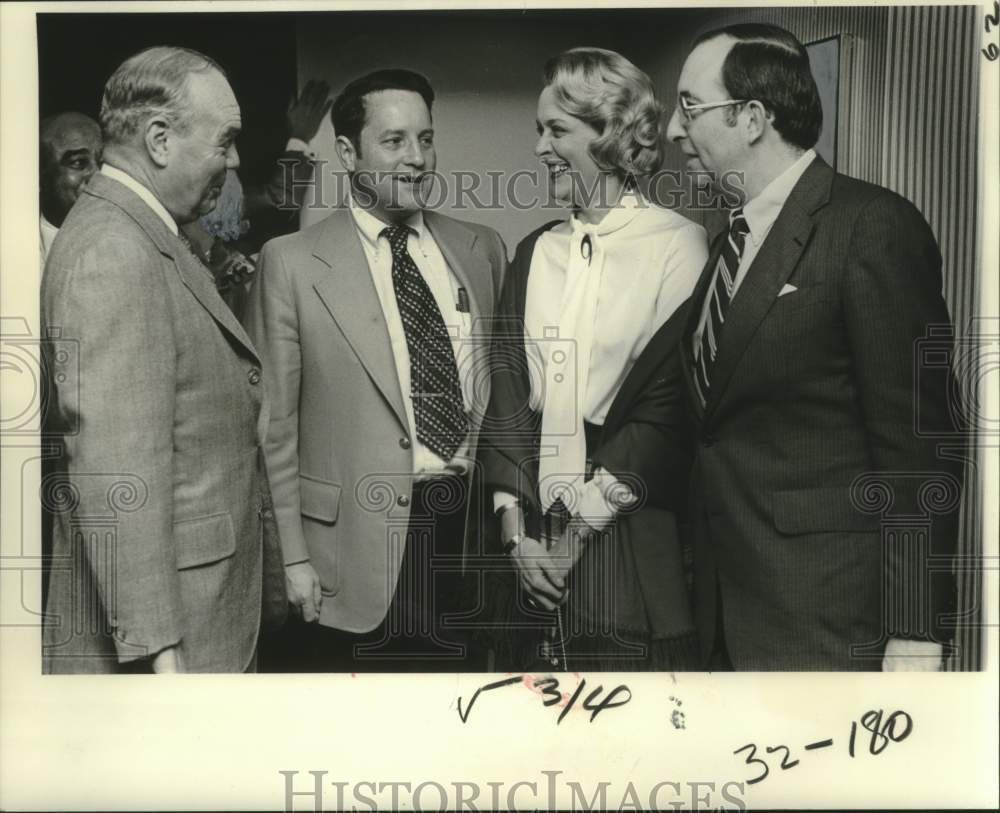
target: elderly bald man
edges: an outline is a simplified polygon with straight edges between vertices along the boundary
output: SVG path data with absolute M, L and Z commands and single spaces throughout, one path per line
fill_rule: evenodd
M 98 169 L 102 150 L 102 138 L 98 122 L 79 112 L 64 112 L 45 118 L 40 125 L 40 151 L 39 158 L 40 180 L 40 240 L 41 264 L 43 268 L 51 245 L 66 216 L 78 198 L 83 187 Z

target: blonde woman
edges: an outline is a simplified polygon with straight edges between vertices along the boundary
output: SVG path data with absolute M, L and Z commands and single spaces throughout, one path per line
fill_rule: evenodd
M 490 586 L 497 625 L 493 641 L 498 669 L 523 669 L 537 661 L 568 669 L 682 669 L 693 665 L 695 645 L 675 515 L 684 503 L 690 461 L 677 350 L 684 308 L 708 256 L 704 229 L 676 213 L 651 203 L 641 188 L 662 165 L 661 111 L 648 76 L 617 52 L 577 47 L 548 60 L 538 104 L 536 155 L 548 173 L 553 195 L 571 214 L 532 233 L 520 243 L 505 283 L 494 342 L 491 402 L 482 459 L 501 549 L 507 557 L 507 596 L 500 578 Z

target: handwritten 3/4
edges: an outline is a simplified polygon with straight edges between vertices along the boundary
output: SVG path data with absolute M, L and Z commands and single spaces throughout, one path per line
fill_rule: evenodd
M 526 685 L 535 690 L 543 697 L 543 705 L 547 707 L 566 702 L 555 723 L 559 724 L 574 706 L 584 691 L 587 681 L 582 678 L 571 695 L 567 699 L 559 689 L 559 679 L 552 677 L 545 677 L 532 680 L 530 676 L 518 675 L 484 685 L 477 689 L 463 710 L 461 696 L 457 700 L 458 712 L 461 722 L 466 723 L 474 705 L 482 693 L 517 684 Z M 582 702 L 581 709 L 591 712 L 590 721 L 592 723 L 603 710 L 624 706 L 632 699 L 631 691 L 626 685 L 621 684 L 605 694 L 604 685 L 599 685 L 588 693 Z

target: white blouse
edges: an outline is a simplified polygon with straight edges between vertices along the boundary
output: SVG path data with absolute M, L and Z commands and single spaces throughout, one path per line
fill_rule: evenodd
M 558 495 L 572 508 L 563 489 L 578 490 L 578 476 L 584 471 L 586 452 L 582 421 L 602 425 L 615 396 L 649 339 L 691 294 L 708 257 L 705 229 L 677 213 L 657 206 L 635 195 L 628 195 L 597 224 L 586 224 L 574 217 L 543 234 L 536 243 L 531 262 L 526 296 L 525 341 L 531 387 L 530 406 L 543 414 L 539 484 L 543 506 L 547 509 Z

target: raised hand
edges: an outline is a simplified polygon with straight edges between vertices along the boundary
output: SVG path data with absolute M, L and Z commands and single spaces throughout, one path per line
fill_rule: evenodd
M 330 88 L 329 84 L 322 80 L 308 80 L 298 98 L 293 96 L 289 104 L 286 115 L 289 137 L 299 139 L 307 143 L 314 138 L 324 118 L 332 106 L 332 100 L 328 99 Z

